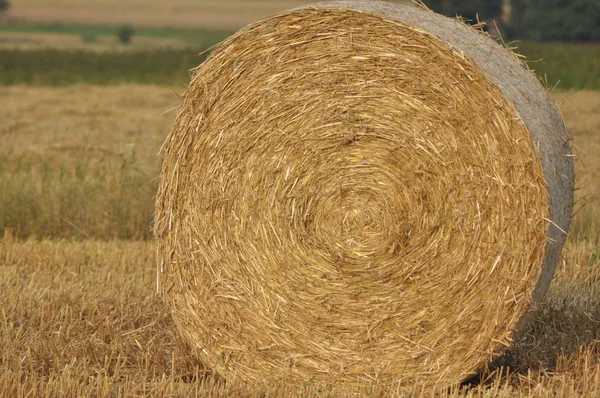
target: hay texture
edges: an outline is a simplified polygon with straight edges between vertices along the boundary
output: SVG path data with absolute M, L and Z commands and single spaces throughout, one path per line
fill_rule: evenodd
M 568 228 L 572 208 L 573 168 L 565 126 L 541 85 L 513 54 L 461 23 L 423 9 L 373 1 L 339 1 L 292 10 L 247 27 L 220 45 L 194 74 L 168 139 L 157 202 L 156 237 L 158 241 L 159 281 L 180 330 L 206 365 L 223 375 L 259 381 L 410 384 L 418 381 L 433 385 L 458 382 L 480 370 L 507 347 L 532 306 L 548 287 Z

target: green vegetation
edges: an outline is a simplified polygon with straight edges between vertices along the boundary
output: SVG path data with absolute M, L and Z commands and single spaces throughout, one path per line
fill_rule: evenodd
M 62 51 L 58 49 L 49 49 L 30 51 L 0 50 L 0 85 L 24 84 L 29 85 L 65 85 L 83 83 L 98 84 L 139 83 L 178 85 L 189 81 L 189 70 L 202 62 L 206 56 L 197 55 L 228 37 L 233 32 L 196 29 L 166 28 L 135 28 L 135 37 L 168 38 L 181 40 L 189 45 L 189 49 L 176 49 L 147 50 L 136 52 L 110 52 Z M 518 44 L 520 53 L 526 56 L 530 66 L 550 88 L 555 86 L 559 89 L 600 89 L 600 44 L 563 44 L 526 42 Z M 92 42 L 103 36 L 119 36 L 119 27 L 54 24 L 9 24 L 0 26 L 0 32 L 47 33 L 78 35 L 85 42 Z M 447 12 L 456 11 L 447 7 L 456 6 L 453 1 L 437 1 Z M 483 0 L 472 0 L 470 4 L 489 4 Z M 486 6 L 490 15 L 498 12 L 495 8 Z
M 510 19 L 503 20 L 503 12 L 502 1 L 498 0 L 424 0 L 428 7 L 437 12 L 452 17 L 460 15 L 471 23 L 476 23 L 478 19 L 482 21 L 494 21 L 499 24 L 505 37 L 539 41 L 600 42 L 600 1 L 593 0 L 512 0 Z
M 118 39 L 120 43 L 125 44 L 129 44 L 135 32 L 135 30 L 132 26 L 128 25 L 123 25 L 118 29 L 117 34 Z
M 174 49 L 148 50 L 132 52 L 107 52 L 101 53 L 81 50 L 67 51 L 56 49 L 46 49 L 27 51 L 0 49 L 0 85 L 11 85 L 16 84 L 60 86 L 79 83 L 100 84 L 115 84 L 127 82 L 155 84 L 176 85 L 189 82 L 189 70 L 197 66 L 205 59 L 207 55 L 197 55 L 228 37 L 233 32 L 198 29 L 158 28 L 135 28 L 136 37 L 162 38 L 179 39 L 188 45 L 189 49 Z M 0 26 L 0 32 L 35 33 L 49 33 L 81 36 L 83 42 L 90 43 L 103 36 L 118 37 L 120 41 L 131 39 L 131 32 L 115 27 L 54 24 L 9 24 Z
M 7 0 L 0 0 L 0 14 L 4 12 L 10 8 L 10 2 Z
M 10 2 L 7 0 L 0 0 L 0 13 L 4 12 L 10 8 Z
M 452 17 L 459 15 L 463 16 L 467 20 L 474 23 L 477 22 L 478 16 L 481 21 L 500 17 L 502 13 L 502 2 L 498 0 L 424 0 L 425 4 L 431 9 L 439 13 Z
M 575 89 L 581 89 L 600 90 L 600 44 L 548 43 L 538 43 L 527 42 L 518 44 L 518 52 L 526 56 L 530 68 L 534 70 L 548 88 L 556 88 L 560 90 Z
M 189 70 L 198 65 L 206 58 L 206 54 L 199 56 L 201 50 L 162 50 L 135 52 L 112 52 L 98 53 L 82 51 L 63 51 L 55 49 L 32 51 L 0 50 L 0 85 L 12 85 L 16 84 L 61 86 L 80 83 L 99 84 L 140 83 L 145 84 L 177 85 L 189 82 Z M 555 86 L 559 89 L 600 89 L 600 45 L 588 44 L 544 44 L 526 42 L 518 44 L 520 53 L 526 56 L 532 68 L 550 88 Z
M 512 0 L 511 28 L 510 33 L 512 37 L 538 41 L 563 41 L 596 42 L 600 41 L 600 1 L 596 0 Z
M 187 50 L 171 50 L 132 52 L 112 52 L 100 53 L 81 51 L 64 51 L 53 49 L 33 51 L 7 50 L 0 50 L 0 85 L 12 85 L 16 84 L 62 86 L 71 84 L 86 83 L 103 85 L 125 83 L 125 82 L 164 85 L 177 85 L 189 82 L 189 69 L 197 66 L 205 59 L 206 55 L 198 55 L 199 51 Z

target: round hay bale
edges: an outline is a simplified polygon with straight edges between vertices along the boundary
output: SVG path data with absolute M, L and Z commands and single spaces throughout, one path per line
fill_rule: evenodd
M 464 24 L 423 9 L 373 1 L 338 1 L 292 10 L 246 27 L 217 47 L 208 60 L 195 71 L 166 144 L 156 216 L 160 288 L 172 308 L 175 323 L 205 364 L 219 373 L 247 380 L 365 384 L 456 383 L 476 373 L 504 350 L 550 282 L 566 235 L 572 210 L 573 166 L 564 123 L 534 75 L 510 52 Z

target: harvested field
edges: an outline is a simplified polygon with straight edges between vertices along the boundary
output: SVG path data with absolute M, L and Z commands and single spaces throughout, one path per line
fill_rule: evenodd
M 174 115 L 167 112 L 178 104 L 177 95 L 167 88 L 124 85 L 107 88 L 88 86 L 76 86 L 64 89 L 13 87 L 0 89 L 0 97 L 12 99 L 0 110 L 0 133 L 3 143 L 0 153 L 0 229 L 12 228 L 16 235 L 23 238 L 32 235 L 59 238 L 139 239 L 151 236 L 148 224 L 153 214 L 159 164 L 158 152 Z
M 152 191 L 122 192 L 123 212 L 140 219 L 139 224 L 113 222 L 108 229 L 96 228 L 111 210 L 101 191 L 94 195 L 83 196 L 78 204 L 90 214 L 77 220 L 77 226 L 89 232 L 90 239 L 55 215 L 69 214 L 71 197 L 64 194 L 78 182 L 76 173 L 66 173 L 51 195 L 43 195 L 43 174 L 60 177 L 60 167 L 75 170 L 82 157 L 103 162 L 115 178 L 131 143 L 136 143 L 137 168 L 150 180 L 159 173 L 156 155 L 175 113 L 160 114 L 177 104 L 177 97 L 166 88 L 134 86 L 101 87 L 79 86 L 61 89 L 17 87 L 0 90 L 0 98 L 12 98 L 0 111 L 0 135 L 3 140 L 2 150 L 12 155 L 0 159 L 0 209 L 6 209 L 7 198 L 22 186 L 30 187 L 17 202 L 45 202 L 38 213 L 27 213 L 22 207 L 0 217 L 0 231 L 5 231 L 7 216 L 14 217 L 13 227 L 46 224 L 49 237 L 78 238 L 74 240 L 42 241 L 27 237 L 36 233 L 23 229 L 20 240 L 7 233 L 0 246 L 0 396 L 160 396 L 243 396 L 280 395 L 285 392 L 282 386 L 257 386 L 214 380 L 190 358 L 187 347 L 177 339 L 172 318 L 157 295 L 153 242 L 101 241 L 115 236 L 106 231 L 145 229 L 149 218 L 143 208 L 125 200 L 131 195 L 148 196 L 146 212 L 152 213 Z M 600 395 L 600 312 L 600 158 L 600 92 L 560 92 L 552 96 L 558 102 L 575 143 L 578 195 L 577 212 L 567 245 L 549 293 L 535 312 L 534 320 L 503 363 L 514 371 L 508 375 L 493 372 L 486 383 L 447 396 L 479 397 L 550 396 L 573 397 Z M 307 396 L 347 396 L 350 392 L 340 387 L 318 391 L 308 382 L 301 386 Z M 94 181 L 95 162 L 80 171 L 87 181 Z M 29 161 L 34 177 L 22 171 Z M 374 389 L 373 396 L 385 396 L 385 391 Z
M 85 154 L 96 158 L 105 157 L 117 160 L 134 148 L 142 170 L 155 171 L 159 164 L 158 152 L 175 114 L 175 108 L 179 105 L 178 93 L 169 88 L 137 85 L 123 85 L 112 87 L 78 85 L 70 87 L 57 89 L 52 88 L 15 86 L 0 88 L 0 98 L 11 98 L 0 110 L 0 133 L 3 141 L 2 150 L 25 156 L 41 157 L 48 153 L 59 164 Z

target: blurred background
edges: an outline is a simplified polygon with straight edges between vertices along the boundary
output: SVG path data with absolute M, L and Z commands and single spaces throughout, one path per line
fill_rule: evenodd
M 301 0 L 71 0 L 0 0 L 0 84 L 66 84 L 85 82 L 102 84 L 122 82 L 150 82 L 160 84 L 170 84 L 187 81 L 189 68 L 197 65 L 203 59 L 195 56 L 243 26 L 271 14 L 310 2 Z M 489 33 L 517 47 L 531 61 L 545 60 L 531 65 L 550 87 L 560 83 L 560 88 L 600 88 L 599 58 L 600 24 L 600 0 L 425 0 L 426 5 L 437 12 L 450 16 L 460 15 L 469 23 L 485 22 Z M 401 3 L 412 4 L 410 0 L 395 0 Z M 44 67 L 35 61 L 44 58 Z

